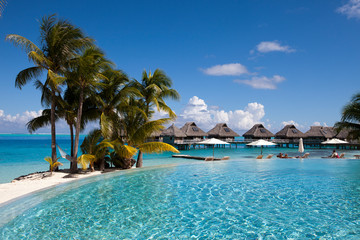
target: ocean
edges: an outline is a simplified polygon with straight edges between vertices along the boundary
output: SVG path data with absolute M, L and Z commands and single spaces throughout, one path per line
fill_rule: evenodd
M 41 171 L 45 171 L 49 168 L 48 163 L 43 159 L 47 156 L 51 156 L 51 136 L 47 134 L 46 135 L 38 134 L 0 134 L 0 183 L 6 183 L 12 181 L 14 178 L 34 172 Z M 215 148 L 215 157 L 230 156 L 230 159 L 253 159 L 260 154 L 260 148 L 250 148 L 239 145 L 237 149 L 233 144 L 230 148 Z M 174 153 L 168 152 L 160 154 L 144 154 L 144 167 L 167 164 L 173 164 L 192 163 L 198 160 L 183 159 L 170 157 Z M 270 154 L 287 153 L 291 156 L 298 156 L 297 148 L 290 148 L 268 147 L 263 149 L 264 155 Z M 212 156 L 212 148 L 184 150 L 180 154 L 185 154 L 199 156 Z M 70 153 L 70 135 L 57 135 L 57 143 L 65 152 Z M 332 148 L 325 149 L 305 149 L 305 152 L 310 152 L 310 158 L 319 158 L 330 155 Z M 338 150 L 339 153 L 345 152 L 345 158 L 354 158 L 353 155 L 360 154 L 360 151 L 348 150 Z M 62 159 L 58 160 L 65 165 L 60 168 L 69 168 L 69 161 Z M 80 144 L 83 140 L 85 135 L 80 135 Z M 57 156 L 61 157 L 59 151 Z

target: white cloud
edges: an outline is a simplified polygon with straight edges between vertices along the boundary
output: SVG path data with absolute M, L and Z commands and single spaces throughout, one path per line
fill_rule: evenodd
M 246 67 L 243 65 L 239 63 L 229 63 L 231 64 L 216 65 L 212 67 L 204 69 L 201 69 L 204 73 L 208 75 L 219 76 L 238 76 L 243 74 L 247 74 L 249 73 Z
M 196 96 L 190 98 L 188 103 L 182 113 L 178 115 L 178 119 L 176 123 L 180 128 L 186 121 L 194 121 L 197 125 L 205 130 L 209 130 L 213 127 L 218 123 L 224 122 L 228 124 L 232 128 L 238 130 L 246 130 L 250 129 L 253 125 L 260 122 L 265 115 L 264 107 L 262 104 L 254 102 L 255 103 L 250 103 L 242 110 L 227 111 L 214 109 L 210 109 L 203 99 L 201 99 Z
M 345 15 L 349 18 L 359 18 L 360 20 L 360 0 L 349 0 L 348 3 L 338 8 L 337 11 L 338 12 Z
M 291 121 L 284 121 L 281 123 L 282 127 L 286 126 L 287 125 L 293 125 L 300 130 L 304 132 L 308 130 L 308 127 L 305 126 L 298 123 L 293 120 L 289 120 Z
M 256 50 L 261 53 L 265 53 L 277 51 L 284 52 L 293 52 L 296 50 L 294 49 L 293 49 L 289 46 L 282 46 L 279 42 L 275 41 L 263 41 L 256 46 Z M 253 51 L 249 52 L 251 53 L 251 54 L 255 52 Z
M 5 114 L 4 110 L 0 110 L 0 132 L 3 133 L 23 133 L 27 132 L 26 128 L 25 127 L 26 123 L 32 119 L 41 115 L 42 111 L 43 110 L 35 111 L 26 111 L 21 114 L 12 115 L 10 114 Z
M 279 75 L 274 75 L 274 76 L 270 78 L 265 76 L 254 76 L 250 79 L 246 80 L 238 80 L 240 79 L 234 80 L 234 82 L 242 84 L 245 84 L 257 89 L 276 89 L 278 84 L 286 79 L 283 77 Z
M 27 123 L 34 118 L 39 116 L 42 114 L 42 110 L 34 111 L 26 111 L 20 114 L 10 115 L 12 114 L 6 114 L 5 111 L 0 109 L 0 133 L 28 133 L 26 126 Z M 66 122 L 62 118 L 56 122 L 56 134 L 69 134 L 70 130 Z M 99 124 L 96 120 L 96 122 L 89 122 L 83 133 L 86 133 L 95 128 L 99 128 Z M 50 133 L 50 126 L 45 126 L 34 133 Z
M 293 120 L 289 120 L 291 121 L 284 121 L 281 123 L 283 126 L 283 127 L 287 125 L 293 125 L 298 128 L 300 125 Z

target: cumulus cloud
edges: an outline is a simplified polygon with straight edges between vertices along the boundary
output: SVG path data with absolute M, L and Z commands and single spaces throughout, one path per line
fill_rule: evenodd
M 284 121 L 281 123 L 283 126 L 283 127 L 287 125 L 294 125 L 295 127 L 299 127 L 300 125 L 293 120 L 289 120 L 291 121 Z
M 10 114 L 5 114 L 4 110 L 0 110 L 0 132 L 5 133 L 22 133 L 27 132 L 26 127 L 25 128 L 26 123 L 32 119 L 41 115 L 42 111 L 43 110 L 35 111 L 26 111 L 21 114 L 12 115 Z
M 307 131 L 308 128 L 305 126 L 298 123 L 293 120 L 289 120 L 291 121 L 284 121 L 281 123 L 282 127 L 283 127 L 287 125 L 293 125 L 300 130 L 304 132 Z
M 263 41 L 256 46 L 256 50 L 261 53 L 265 53 L 277 51 L 280 52 L 294 52 L 295 50 L 294 48 L 293 50 L 290 46 L 282 45 L 279 42 L 275 41 Z M 249 52 L 251 53 L 251 54 L 255 52 L 253 51 Z
M 360 19 L 360 0 L 349 0 L 346 4 L 338 8 L 336 11 L 347 16 L 349 18 L 356 18 Z
M 28 133 L 26 126 L 27 123 L 34 118 L 38 117 L 42 114 L 42 110 L 34 111 L 26 111 L 20 114 L 10 115 L 12 114 L 6 114 L 4 110 L 0 109 L 0 133 Z M 56 122 L 56 134 L 66 134 L 70 133 L 68 124 L 63 120 L 61 119 Z M 91 130 L 99 127 L 99 122 L 89 122 L 84 132 L 85 134 Z M 36 133 L 50 133 L 50 126 L 46 126 L 36 131 Z
M 232 111 L 228 111 L 216 109 L 212 109 L 208 107 L 204 100 L 196 96 L 195 97 L 190 98 L 187 104 L 182 113 L 178 115 L 178 119 L 176 123 L 178 126 L 182 126 L 185 122 L 190 121 L 194 121 L 200 127 L 205 130 L 209 130 L 213 127 L 218 123 L 224 122 L 228 124 L 232 128 L 238 130 L 247 130 L 257 123 L 261 122 L 261 120 L 265 115 L 264 105 L 255 102 L 253 103 L 248 103 L 246 107 L 242 109 Z
M 245 84 L 257 89 L 272 89 L 272 90 L 277 88 L 277 84 L 285 80 L 285 77 L 283 77 L 279 75 L 274 75 L 274 76 L 270 78 L 265 76 L 254 76 L 250 79 L 244 80 L 239 80 L 241 79 L 234 80 L 234 82 L 242 84 Z
M 219 76 L 237 76 L 249 73 L 246 67 L 243 65 L 239 63 L 229 63 L 231 64 L 216 65 L 209 68 L 203 69 L 201 69 L 204 73 L 208 75 Z

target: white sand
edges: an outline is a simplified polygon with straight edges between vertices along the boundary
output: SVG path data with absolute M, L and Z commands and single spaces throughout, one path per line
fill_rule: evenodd
M 69 173 L 65 172 L 55 172 L 50 176 L 49 172 L 31 174 L 25 177 L 25 179 L 19 180 L 15 180 L 9 183 L 0 184 L 0 205 L 8 201 L 14 200 L 14 199 L 30 193 L 36 191 L 53 186 L 64 183 L 88 177 L 102 174 L 99 170 L 94 172 L 89 172 L 76 174 L 69 177 Z

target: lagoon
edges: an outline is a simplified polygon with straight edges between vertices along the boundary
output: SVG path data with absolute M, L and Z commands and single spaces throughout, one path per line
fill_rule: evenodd
M 220 239 L 224 238 L 235 239 L 327 239 L 331 238 L 356 239 L 360 238 L 360 205 L 358 201 L 360 197 L 360 160 L 352 159 L 275 159 L 265 160 L 243 159 L 217 162 L 201 162 L 180 164 L 160 167 L 147 167 L 142 169 L 128 170 L 62 185 L 50 190 L 33 194 L 0 209 L 0 214 L 9 218 L 0 229 L 0 239 L 59 239 L 101 239 Z

